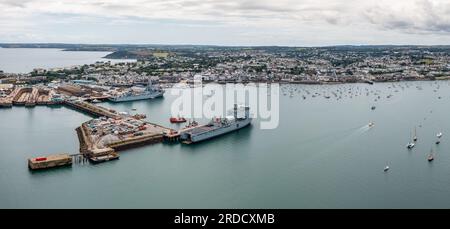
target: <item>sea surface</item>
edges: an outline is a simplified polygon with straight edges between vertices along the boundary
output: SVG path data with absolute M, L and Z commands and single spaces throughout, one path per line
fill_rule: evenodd
M 28 73 L 32 71 L 36 68 L 42 68 L 46 69 L 51 68 L 67 67 L 86 64 L 92 64 L 98 61 L 111 61 L 111 63 L 136 61 L 135 60 L 123 59 L 107 59 L 102 58 L 112 52 L 102 52 L 80 51 L 63 51 L 60 49 L 38 48 L 0 48 L 0 70 L 1 70 L 7 73 Z
M 26 161 L 29 157 L 63 152 L 76 153 L 79 147 L 75 128 L 92 117 L 61 107 L 51 108 L 38 106 L 34 108 L 16 107 L 0 110 L 0 208 L 7 208 L 450 208 L 450 122 L 450 87 L 448 81 L 329 85 L 282 85 L 280 93 L 280 122 L 278 128 L 270 130 L 261 130 L 258 119 L 253 120 L 252 126 L 202 143 L 190 145 L 162 143 L 123 151 L 119 160 L 96 165 L 88 164 L 75 164 L 71 167 L 35 172 L 28 170 Z M 162 99 L 149 100 L 115 104 L 106 102 L 101 105 L 123 111 L 145 113 L 149 121 L 176 128 L 183 126 L 169 124 L 171 104 L 177 98 L 168 91 Z M 405 145 L 411 140 L 415 127 L 418 139 L 415 149 L 408 150 Z M 437 132 L 443 132 L 440 145 L 435 144 Z M 436 160 L 428 162 L 426 158 L 432 149 Z M 391 168 L 387 173 L 382 170 L 387 164 Z M 370 128 L 368 122 L 373 122 L 374 126 Z

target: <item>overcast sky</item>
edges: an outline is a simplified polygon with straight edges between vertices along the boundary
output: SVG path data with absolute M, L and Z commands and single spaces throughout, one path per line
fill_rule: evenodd
M 126 0 L 0 0 L 0 42 L 34 42 L 95 43 L 185 44 L 240 45 L 272 45 L 309 46 L 355 44 L 450 44 L 450 0 Z

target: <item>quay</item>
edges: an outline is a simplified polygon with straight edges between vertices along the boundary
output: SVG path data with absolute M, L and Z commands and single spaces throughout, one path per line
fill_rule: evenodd
M 28 159 L 28 167 L 33 170 L 38 169 L 44 169 L 68 165 L 71 165 L 74 161 L 83 161 L 88 160 L 94 163 L 99 163 L 119 159 L 120 155 L 116 151 L 129 149 L 135 147 L 163 142 L 164 140 L 174 136 L 175 130 L 143 120 L 141 115 L 137 115 L 133 116 L 121 114 L 114 110 L 92 104 L 88 102 L 79 100 L 65 100 L 61 103 L 68 107 L 88 114 L 96 118 L 81 124 L 76 130 L 79 142 L 79 154 L 70 155 L 68 154 L 58 154 Z M 39 92 L 38 89 L 34 92 L 38 102 L 44 100 L 50 96 L 45 91 Z M 31 92 L 27 89 L 24 91 L 18 91 L 15 96 L 22 101 L 23 94 L 28 93 L 28 99 Z
M 165 134 L 173 131 L 171 129 L 128 116 L 117 118 L 108 118 L 103 116 L 86 122 L 76 129 L 80 145 L 80 153 L 91 159 L 101 157 L 114 155 L 119 150 L 124 150 L 140 146 L 145 145 L 163 142 Z

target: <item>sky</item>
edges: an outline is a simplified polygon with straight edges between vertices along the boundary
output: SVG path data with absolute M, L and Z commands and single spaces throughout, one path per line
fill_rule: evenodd
M 450 0 L 230 0 L 56 0 L 0 0 L 0 43 L 65 43 L 116 44 L 186 44 L 209 45 L 244 45 L 257 46 L 262 45 L 301 46 L 411 44 L 424 45 L 450 45 Z

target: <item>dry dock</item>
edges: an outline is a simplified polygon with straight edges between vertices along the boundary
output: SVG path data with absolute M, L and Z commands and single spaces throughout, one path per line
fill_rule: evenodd
M 38 95 L 36 99 L 36 104 L 39 105 L 51 105 L 52 103 L 51 99 L 52 97 L 53 92 L 48 90 L 42 89 L 38 89 Z
M 31 102 L 32 97 L 32 93 L 33 89 L 31 88 L 26 87 L 22 88 L 19 88 L 17 93 L 15 95 L 13 99 L 13 104 L 16 105 L 24 105 L 30 100 Z
M 13 106 L 13 102 L 16 97 L 21 90 L 21 88 L 15 88 L 7 97 L 1 98 L 0 99 L 0 107 L 11 107 Z
M 57 154 L 55 155 L 48 155 L 50 156 L 32 158 L 28 159 L 28 165 L 30 169 L 35 170 L 40 169 L 44 169 L 56 167 L 71 165 L 72 163 L 72 156 L 68 154 Z
M 13 103 L 12 104 L 12 99 L 8 97 L 4 98 L 0 98 L 0 107 L 8 107 L 8 108 L 12 107 Z
M 36 88 L 32 88 L 27 100 L 25 103 L 25 106 L 32 107 L 30 106 L 35 106 L 39 95 L 39 90 Z

